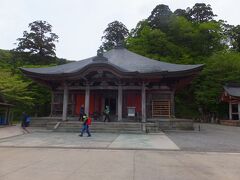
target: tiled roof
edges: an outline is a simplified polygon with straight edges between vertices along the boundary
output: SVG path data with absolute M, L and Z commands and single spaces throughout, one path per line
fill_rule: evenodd
M 230 96 L 239 97 L 240 97 L 240 85 L 226 85 L 225 87 L 224 85 L 224 89 Z
M 21 68 L 23 71 L 28 72 L 35 74 L 50 75 L 59 75 L 75 73 L 87 66 L 100 63 L 112 66 L 116 68 L 122 72 L 126 72 L 126 73 L 130 72 L 147 73 L 154 73 L 165 72 L 169 73 L 189 71 L 190 70 L 200 69 L 204 66 L 202 64 L 194 65 L 182 65 L 163 62 L 145 57 L 132 52 L 124 48 L 116 48 L 104 53 L 103 56 L 108 60 L 100 61 L 96 61 L 96 56 L 92 57 L 82 60 L 62 65 L 44 68 Z

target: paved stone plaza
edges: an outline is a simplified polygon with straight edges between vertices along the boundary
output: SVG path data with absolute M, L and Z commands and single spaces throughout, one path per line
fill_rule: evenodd
M 152 151 L 130 150 L 105 150 L 69 149 L 27 148 L 0 148 L 0 157 L 1 161 L 0 166 L 0 180 L 41 180 L 45 179 L 54 180 L 108 180 L 191 180 L 239 180 L 240 156 L 239 154 L 218 153 L 196 153 L 177 151 Z
M 44 179 L 59 180 L 77 180 L 81 179 L 86 180 L 108 180 L 147 180 L 162 180 L 160 179 L 172 180 L 239 180 L 240 176 L 239 172 L 240 166 L 240 128 L 215 125 L 201 124 L 201 131 L 191 131 L 186 132 L 180 131 L 155 134 L 123 134 L 97 133 L 90 137 L 80 137 L 75 133 L 57 133 L 46 131 L 39 129 L 30 129 L 31 133 L 25 133 L 17 127 L 10 127 L 9 131 L 4 128 L 0 128 L 0 135 L 6 134 L 0 138 L 0 180 L 40 180 Z M 13 128 L 19 129 L 14 133 L 9 132 L 13 132 Z

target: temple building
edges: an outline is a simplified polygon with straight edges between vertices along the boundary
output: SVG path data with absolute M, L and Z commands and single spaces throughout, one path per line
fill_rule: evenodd
M 221 120 L 220 123 L 226 125 L 240 126 L 240 120 L 239 122 L 240 116 L 240 85 L 235 83 L 230 83 L 224 86 L 224 90 L 221 96 L 221 101 L 228 103 L 229 107 L 229 116 L 227 120 Z
M 174 98 L 175 92 L 182 88 L 191 82 L 194 77 L 202 70 L 203 65 L 185 65 L 173 64 L 159 61 L 144 57 L 128 50 L 123 47 L 119 46 L 111 50 L 102 54 L 82 60 L 58 66 L 43 68 L 21 68 L 22 72 L 33 80 L 50 88 L 52 92 L 51 116 L 61 117 L 63 121 L 67 120 L 71 117 L 75 117 L 79 116 L 80 107 L 83 105 L 85 109 L 85 113 L 93 117 L 96 121 L 101 119 L 102 113 L 107 105 L 110 107 L 110 115 L 112 121 L 125 121 L 129 120 L 141 122 L 145 122 L 151 119 L 171 118 L 175 116 L 175 111 Z

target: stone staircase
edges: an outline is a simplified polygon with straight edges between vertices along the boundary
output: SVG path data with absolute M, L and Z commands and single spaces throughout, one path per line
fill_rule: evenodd
M 115 122 L 117 121 L 111 122 L 105 122 L 93 121 L 91 126 L 90 128 L 92 132 L 126 133 L 155 133 L 160 132 L 166 130 L 193 130 L 193 121 L 188 119 L 148 119 L 147 123 L 143 124 L 140 122 L 127 121 Z M 79 132 L 81 127 L 82 127 L 82 123 L 77 120 L 79 118 L 74 118 L 70 119 L 70 117 L 68 121 L 62 121 L 61 118 L 57 117 L 34 117 L 31 121 L 30 126 L 33 127 L 39 127 L 58 132 Z M 146 131 L 143 132 L 143 126 L 145 126 Z
M 30 127 L 38 127 L 42 128 L 56 132 L 79 132 L 82 126 L 82 122 L 80 122 L 74 119 L 74 120 L 63 121 L 59 118 L 49 117 L 35 117 L 31 119 Z M 142 128 L 142 124 L 138 122 L 99 122 L 93 121 L 90 127 L 91 132 L 95 132 L 114 133 L 143 133 Z
M 33 119 L 35 120 L 31 120 L 30 125 L 32 127 L 46 127 L 46 126 L 48 122 L 48 120 L 46 119 L 41 120 L 37 120 Z
M 115 133 L 142 133 L 142 125 L 141 123 L 137 123 L 119 122 L 105 122 L 107 123 L 101 122 L 93 122 L 90 127 L 90 131 L 93 132 Z M 82 122 L 68 121 L 66 122 L 60 122 L 57 127 L 55 123 L 55 125 L 53 129 L 53 131 L 58 132 L 79 132 L 81 127 L 82 127 Z M 53 126 L 53 124 L 48 124 L 48 127 L 46 128 L 51 129 Z

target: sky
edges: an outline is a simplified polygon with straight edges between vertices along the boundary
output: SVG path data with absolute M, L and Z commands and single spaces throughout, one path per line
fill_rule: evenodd
M 98 48 L 101 44 L 101 37 L 108 24 L 116 20 L 121 22 L 126 25 L 129 30 L 135 27 L 140 20 L 145 19 L 150 15 L 152 10 L 159 4 L 167 4 L 172 11 L 174 11 L 179 8 L 184 9 L 188 7 L 193 7 L 195 3 L 204 2 L 202 3 L 210 4 L 214 13 L 218 15 L 217 19 L 222 19 L 233 25 L 237 25 L 240 24 L 240 15 L 239 10 L 240 4 L 240 0 L 175 0 L 0 0 L 0 49 L 12 49 L 16 47 L 16 39 L 23 36 L 23 31 L 28 30 L 28 24 L 37 20 L 42 20 L 46 21 L 53 26 L 52 31 L 59 36 L 59 41 L 56 45 L 56 53 L 58 57 L 70 60 L 79 60 L 93 56 L 95 56 Z

